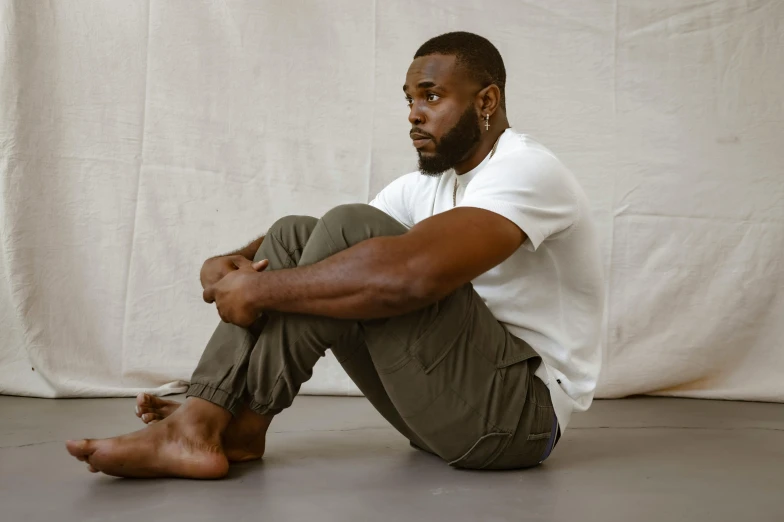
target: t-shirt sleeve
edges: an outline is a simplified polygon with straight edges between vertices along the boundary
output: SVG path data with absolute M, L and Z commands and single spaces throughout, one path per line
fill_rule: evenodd
M 463 198 L 457 207 L 470 207 L 486 209 L 507 218 L 521 228 L 528 238 L 523 246 L 533 252 L 548 238 L 567 229 L 575 223 L 580 212 L 571 184 L 571 176 L 564 166 L 554 157 L 542 151 L 526 151 L 521 153 L 510 154 L 491 163 L 470 181 Z
M 380 192 L 369 204 L 374 207 L 384 212 L 408 228 L 412 228 L 415 224 L 409 208 L 412 194 L 412 186 L 416 181 L 416 177 L 417 173 L 402 176 L 391 183 Z

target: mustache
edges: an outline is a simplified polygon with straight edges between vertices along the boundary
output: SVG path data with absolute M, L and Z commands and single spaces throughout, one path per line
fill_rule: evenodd
M 419 128 L 415 127 L 416 128 L 412 128 L 409 134 L 413 139 L 413 135 L 418 135 L 423 136 L 430 139 L 434 141 L 436 141 L 433 135 L 424 131 Z

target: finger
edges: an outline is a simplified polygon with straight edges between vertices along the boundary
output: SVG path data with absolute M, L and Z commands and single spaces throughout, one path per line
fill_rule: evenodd
M 265 270 L 269 265 L 269 261 L 266 259 L 256 262 L 254 262 L 252 266 L 254 270 L 259 272 Z
M 209 286 L 204 290 L 203 295 L 203 300 L 207 303 L 213 303 L 215 299 L 215 291 L 214 286 Z

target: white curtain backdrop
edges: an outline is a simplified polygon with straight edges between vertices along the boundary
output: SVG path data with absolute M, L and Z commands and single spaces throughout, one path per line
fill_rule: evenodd
M 218 319 L 213 309 L 202 303 L 197 273 L 204 258 L 233 249 L 261 234 L 277 218 L 291 213 L 319 215 L 337 204 L 367 201 L 390 180 L 416 167 L 401 88 L 413 52 L 429 37 L 451 30 L 468 30 L 487 36 L 499 47 L 508 68 L 508 104 L 512 125 L 551 146 L 576 173 L 592 201 L 601 233 L 608 285 L 604 365 L 599 397 L 652 393 L 681 396 L 784 401 L 784 8 L 782 0 L 529 0 L 432 2 L 419 0 L 80 1 L 0 0 L 0 393 L 49 397 L 130 395 L 142 390 L 181 391 Z M 305 388 L 310 393 L 354 394 L 355 390 L 332 357 L 327 357 Z

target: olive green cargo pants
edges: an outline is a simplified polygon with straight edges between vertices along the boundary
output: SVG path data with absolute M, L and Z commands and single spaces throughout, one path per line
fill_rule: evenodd
M 259 414 L 276 414 L 291 405 L 303 382 L 308 380 L 318 359 L 330 348 L 343 368 L 377 410 L 414 445 L 435 454 L 457 467 L 475 469 L 512 469 L 536 465 L 546 457 L 555 442 L 557 427 L 548 389 L 533 373 L 542 360 L 528 344 L 510 334 L 495 318 L 469 283 L 445 298 L 416 312 L 386 319 L 368 320 L 343 320 L 324 317 L 266 312 L 248 330 L 223 322 L 217 327 L 194 373 L 188 396 L 203 398 L 236 414 L 244 403 Z M 320 219 L 294 216 L 281 219 L 271 227 L 254 259 L 269 259 L 269 270 L 286 269 L 315 263 L 368 238 L 404 234 L 407 229 L 383 212 L 367 205 L 343 205 L 330 211 Z

